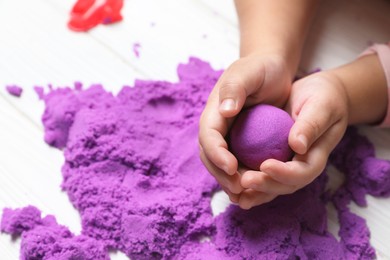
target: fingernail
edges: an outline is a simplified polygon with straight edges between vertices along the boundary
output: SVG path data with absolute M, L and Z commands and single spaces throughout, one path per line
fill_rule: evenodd
M 222 169 L 225 173 L 229 174 L 229 169 L 226 165 L 222 167 Z
M 305 149 L 307 149 L 308 143 L 306 136 L 302 135 L 300 135 L 296 138 L 304 145 Z
M 227 174 L 230 175 L 234 175 L 235 173 L 234 171 L 233 173 L 228 169 L 230 168 L 226 165 L 224 165 L 224 167 L 223 165 L 221 169 Z
M 221 104 L 220 105 L 220 110 L 226 111 L 230 111 L 235 109 L 236 105 L 234 100 L 230 98 L 223 100 Z
M 235 205 L 239 205 L 238 204 L 239 201 L 234 198 L 229 197 L 231 203 Z

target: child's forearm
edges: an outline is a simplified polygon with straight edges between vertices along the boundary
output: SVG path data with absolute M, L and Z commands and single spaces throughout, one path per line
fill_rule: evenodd
M 387 83 L 383 68 L 376 54 L 364 56 L 350 63 L 338 68 L 332 70 L 329 72 L 335 74 L 346 89 L 349 100 L 349 124 L 373 124 L 380 123 L 384 118 L 386 114 L 388 102 L 387 91 Z
M 293 2 L 284 0 L 236 0 L 235 2 L 239 20 L 241 37 L 241 44 L 240 53 L 242 57 L 253 53 L 262 54 L 275 54 L 283 57 L 292 74 L 295 74 L 300 59 L 302 46 L 305 38 L 306 33 L 315 10 L 318 0 L 297 0 Z

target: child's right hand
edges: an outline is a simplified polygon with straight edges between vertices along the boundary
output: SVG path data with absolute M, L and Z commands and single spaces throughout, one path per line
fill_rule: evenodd
M 222 75 L 209 96 L 206 106 L 201 116 L 199 137 L 200 149 L 200 154 L 202 161 L 212 175 L 214 176 L 233 202 L 238 202 L 239 194 L 243 189 L 240 182 L 241 175 L 237 173 L 238 167 L 238 162 L 234 155 L 230 153 L 225 137 L 236 115 L 245 107 L 261 103 L 266 103 L 281 107 L 285 104 L 289 95 L 293 75 L 290 72 L 283 58 L 276 56 L 257 55 L 253 54 L 239 59 L 230 66 Z

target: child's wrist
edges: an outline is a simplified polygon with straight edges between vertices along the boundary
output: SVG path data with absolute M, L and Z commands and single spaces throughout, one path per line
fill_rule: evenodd
M 350 117 L 352 109 L 353 109 L 352 104 L 350 93 L 348 93 L 348 87 L 345 85 L 347 84 L 340 73 L 340 72 L 337 67 L 336 69 L 332 69 L 327 71 L 321 72 L 319 73 L 324 73 L 328 79 L 329 79 L 333 86 L 338 88 L 340 93 L 340 96 L 343 96 L 345 101 L 346 108 L 346 115 L 348 118 L 348 122 Z
M 386 81 L 383 70 L 378 59 L 377 55 L 373 54 L 362 57 L 350 63 L 334 69 L 330 70 L 329 73 L 333 74 L 340 82 L 347 94 L 348 102 L 349 124 L 377 124 L 383 121 L 386 115 L 387 109 L 387 92 Z

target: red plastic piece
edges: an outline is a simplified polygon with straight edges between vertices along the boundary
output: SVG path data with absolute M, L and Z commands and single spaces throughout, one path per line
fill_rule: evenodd
M 70 14 L 70 19 L 68 23 L 69 28 L 74 31 L 87 31 L 92 28 L 100 24 L 109 24 L 117 22 L 123 20 L 122 16 L 120 12 L 123 6 L 123 0 L 107 0 L 101 5 L 96 6 L 95 4 L 96 0 L 78 0 L 73 7 Z

